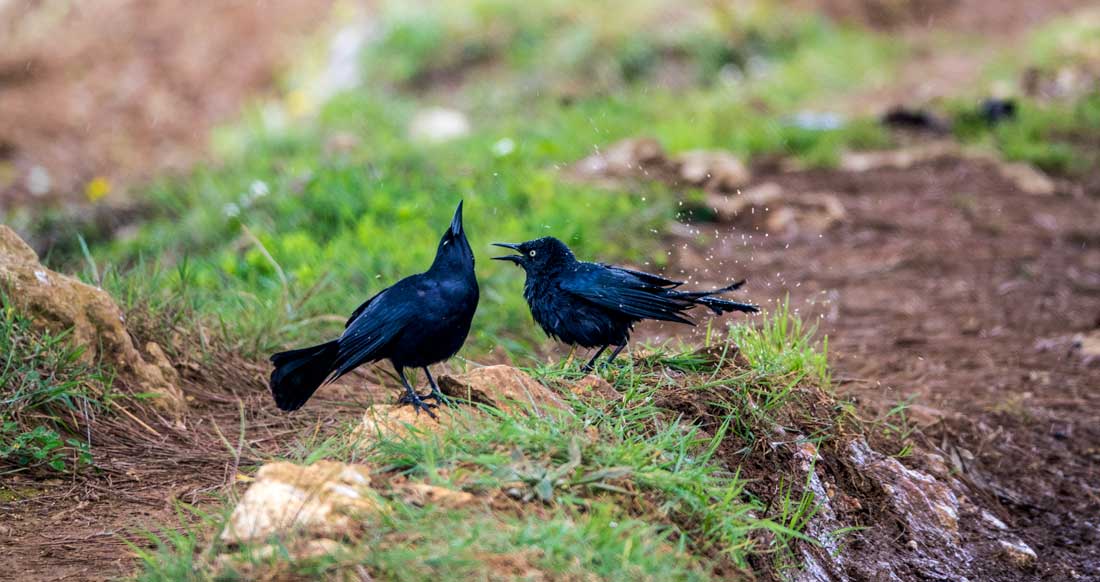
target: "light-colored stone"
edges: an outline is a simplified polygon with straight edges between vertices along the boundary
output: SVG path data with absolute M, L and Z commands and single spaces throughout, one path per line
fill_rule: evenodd
M 1003 539 L 998 541 L 999 552 L 1008 562 L 1021 569 L 1027 569 L 1033 567 L 1037 561 L 1037 555 L 1033 549 L 1021 540 L 1015 539 L 1007 540 Z
M 442 376 L 438 382 L 442 393 L 452 397 L 488 405 L 513 413 L 523 411 L 539 416 L 543 416 L 552 410 L 564 411 L 568 408 L 561 399 L 546 387 L 518 369 L 504 365 L 493 365 L 474 369 L 467 373 L 459 376 Z
M 848 449 L 850 460 L 863 476 L 877 482 L 886 495 L 886 500 L 892 507 L 895 513 L 904 517 L 909 535 L 926 543 L 931 543 L 948 548 L 957 546 L 959 527 L 959 501 L 954 491 L 946 484 L 925 473 L 907 468 L 894 458 L 885 456 L 870 449 L 865 441 L 852 441 Z
M 703 187 L 710 191 L 721 192 L 734 192 L 739 188 L 749 183 L 751 179 L 751 172 L 741 160 L 729 152 L 718 150 L 695 150 L 681 153 L 675 158 L 674 162 L 678 168 L 678 177 L 685 182 L 692 185 Z
M 430 108 L 417 113 L 409 124 L 409 135 L 413 140 L 429 143 L 440 143 L 463 137 L 470 133 L 470 124 L 466 116 L 459 111 L 442 108 Z
M 618 400 L 622 397 L 607 381 L 595 375 L 590 374 L 579 380 L 567 382 L 568 389 L 576 396 L 583 399 L 598 398 L 604 400 Z
M 1020 162 L 1014 163 L 1001 163 L 996 164 L 1002 177 L 1010 181 L 1023 192 L 1034 195 L 1053 195 L 1057 189 L 1054 181 L 1044 173 L 1030 164 Z
M 430 485 L 425 483 L 406 483 L 395 488 L 405 502 L 422 507 L 429 506 L 436 507 L 457 508 L 469 505 L 475 502 L 476 497 L 468 492 Z
M 950 420 L 959 419 L 959 414 L 920 404 L 911 404 L 905 409 L 905 413 L 909 421 L 922 428 L 926 428 L 939 423 L 945 420 Z
M 584 158 L 571 166 L 571 174 L 580 179 L 593 180 L 632 178 L 640 178 L 647 177 L 651 170 L 664 168 L 667 164 L 667 159 L 659 142 L 652 138 L 641 137 L 621 140 Z M 655 179 L 660 176 L 650 176 Z
M 443 407 L 432 410 L 437 414 L 434 419 L 425 412 L 419 412 L 411 406 L 405 405 L 389 405 L 377 404 L 368 408 L 364 413 L 361 424 L 355 429 L 353 436 L 369 439 L 377 438 L 379 436 L 406 435 L 415 431 L 426 432 L 437 432 L 453 424 L 456 418 L 451 409 Z
M 930 142 L 908 148 L 880 151 L 847 152 L 842 155 L 839 166 L 843 170 L 853 172 L 863 172 L 882 169 L 906 169 L 918 164 L 950 156 L 964 155 L 963 149 L 956 143 L 950 140 Z
M 980 516 L 982 521 L 995 528 L 1002 531 L 1008 531 L 1008 526 L 1002 520 L 991 513 L 987 510 L 983 509 L 980 512 Z
M 338 538 L 348 536 L 365 515 L 378 513 L 382 508 L 370 489 L 370 475 L 367 467 L 330 461 L 322 461 L 306 467 L 285 462 L 270 463 L 261 468 L 254 481 L 235 508 L 226 527 L 221 534 L 222 541 L 233 544 L 262 540 L 275 536 L 284 537 L 292 533 L 307 533 L 311 535 Z
M 87 362 L 101 361 L 115 368 L 119 382 L 131 391 L 154 395 L 150 402 L 171 414 L 181 414 L 187 405 L 178 384 L 179 377 L 157 344 L 147 344 L 145 356 L 138 350 L 124 324 L 122 312 L 105 291 L 48 269 L 40 263 L 34 251 L 7 226 L 0 225 L 0 284 L 16 308 L 30 316 L 36 326 L 54 333 L 71 330 L 70 341 L 84 348 L 82 358 Z
M 329 538 L 309 539 L 283 540 L 276 544 L 268 544 L 238 553 L 226 553 L 218 556 L 214 562 L 215 579 L 238 579 L 242 577 L 251 580 L 256 578 L 258 567 L 278 556 L 281 562 L 285 554 L 292 563 L 326 557 L 338 557 L 350 551 L 348 546 Z M 230 571 L 236 575 L 229 575 Z
M 1087 334 L 1079 334 L 1073 338 L 1072 349 L 1078 353 L 1086 362 L 1091 362 L 1095 360 L 1100 360 L 1100 330 L 1095 330 Z
M 802 232 L 815 233 L 825 232 L 845 219 L 846 212 L 838 197 L 832 194 L 819 192 L 801 193 L 787 193 L 777 183 L 767 182 L 733 195 L 713 193 L 708 196 L 707 205 L 714 210 L 719 221 L 739 224 L 749 227 L 761 228 L 771 233 L 793 236 Z

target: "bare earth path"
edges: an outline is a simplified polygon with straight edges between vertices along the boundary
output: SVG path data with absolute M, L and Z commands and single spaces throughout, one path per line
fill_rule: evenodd
M 1073 346 L 1075 336 L 1100 331 L 1100 198 L 1077 195 L 1036 196 L 1021 191 L 989 162 L 947 156 L 910 168 L 852 172 L 828 170 L 757 175 L 753 183 L 775 182 L 787 193 L 827 192 L 837 195 L 848 214 L 840 226 L 828 232 L 785 238 L 719 226 L 718 247 L 704 250 L 684 242 L 675 244 L 676 265 L 717 281 L 748 276 L 747 296 L 774 304 L 788 296 L 804 316 L 819 316 L 842 391 L 870 410 L 884 411 L 909 398 L 917 405 L 910 416 L 921 425 L 928 445 L 939 449 L 1039 555 L 1039 568 L 1021 579 L 1100 580 L 1100 362 L 1088 362 Z M 837 14 L 895 30 L 904 44 L 917 49 L 889 83 L 824 106 L 855 114 L 875 114 L 895 104 L 918 105 L 935 98 L 983 89 L 973 84 L 992 58 L 1019 43 L 1030 29 L 1092 3 L 1069 0 L 1048 2 L 963 0 L 930 4 L 894 23 L 873 22 L 866 8 L 891 3 L 822 1 Z M 666 326 L 653 332 L 677 333 Z
M 1090 364 L 1072 349 L 1073 337 L 1100 327 L 1100 199 L 1028 195 L 1003 178 L 990 162 L 947 157 L 910 168 L 851 172 L 827 170 L 759 176 L 756 181 L 778 183 L 790 194 L 827 191 L 838 195 L 849 215 L 841 225 L 826 233 L 782 238 L 720 227 L 720 241 L 706 250 L 677 244 L 676 263 L 691 271 L 748 278 L 747 297 L 773 305 L 787 296 L 803 316 L 819 316 L 842 392 L 856 399 L 866 411 L 884 411 L 907 399 L 918 405 L 911 416 L 924 430 L 929 446 L 939 447 L 948 459 L 957 458 L 963 474 L 1040 555 L 1038 575 L 1045 580 L 1100 579 L 1100 365 Z

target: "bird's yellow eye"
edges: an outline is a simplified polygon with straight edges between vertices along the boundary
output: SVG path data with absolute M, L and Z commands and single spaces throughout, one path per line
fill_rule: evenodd
M 535 250 L 532 250 L 528 252 L 530 257 L 535 257 L 537 253 L 536 252 Z

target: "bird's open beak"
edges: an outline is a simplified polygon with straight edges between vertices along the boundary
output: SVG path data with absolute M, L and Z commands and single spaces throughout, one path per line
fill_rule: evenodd
M 510 261 L 519 264 L 522 260 L 522 255 L 505 255 L 507 256 L 492 257 L 493 260 L 499 260 Z M 496 246 L 510 249 L 520 253 L 520 245 L 515 243 L 492 243 L 493 246 Z
M 462 218 L 463 201 L 460 201 L 453 218 L 450 227 L 450 231 L 452 236 L 456 237 L 462 234 L 463 229 Z

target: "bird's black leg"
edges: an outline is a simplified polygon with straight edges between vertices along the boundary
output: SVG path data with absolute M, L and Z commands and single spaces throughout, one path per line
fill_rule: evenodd
M 426 403 L 416 392 L 410 384 L 405 376 L 404 369 L 395 365 L 395 368 L 406 390 L 406 394 L 399 399 L 398 404 L 411 404 L 418 413 L 422 410 L 428 413 L 434 419 L 438 418 L 431 409 L 437 405 Z
M 610 355 L 606 361 L 608 365 L 617 357 L 626 346 L 625 342 L 624 344 L 618 346 Z
M 423 369 L 429 382 L 431 389 L 431 393 L 423 398 L 430 398 L 435 399 L 438 403 L 448 404 L 450 403 L 449 399 L 444 395 L 442 394 L 430 372 L 427 366 L 424 366 Z
M 584 372 L 589 372 L 593 370 L 595 363 L 598 359 L 609 346 L 605 345 L 598 350 L 593 357 L 580 369 Z

